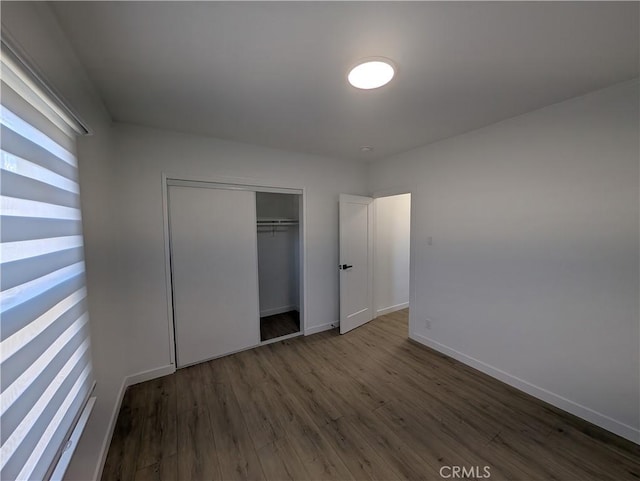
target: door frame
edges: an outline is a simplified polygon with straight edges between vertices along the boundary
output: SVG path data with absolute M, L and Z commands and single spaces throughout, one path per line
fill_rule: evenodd
M 374 233 L 373 240 L 374 260 L 373 264 L 374 288 L 373 296 L 374 310 L 376 305 L 375 292 L 375 281 L 376 271 L 375 267 L 376 239 L 375 235 L 376 229 L 375 222 L 376 216 L 375 214 L 376 204 L 375 200 L 379 198 L 390 197 L 398 195 L 411 194 L 410 211 L 410 230 L 409 265 L 409 310 L 408 333 L 409 338 L 413 337 L 415 321 L 413 308 L 416 304 L 415 285 L 415 276 L 414 247 L 416 244 L 414 224 L 415 226 L 415 203 L 414 194 L 410 188 L 396 187 L 398 188 L 386 189 L 377 191 L 371 194 L 374 199 Z
M 301 204 L 299 214 L 299 280 L 300 332 L 272 340 L 268 340 L 246 348 L 251 348 L 288 338 L 304 335 L 306 330 L 307 280 L 306 281 L 307 265 L 306 247 L 307 243 L 306 214 L 307 210 L 306 189 L 302 187 L 275 184 L 270 182 L 252 178 L 212 176 L 190 176 L 173 174 L 162 172 L 161 177 L 163 225 L 163 236 L 165 260 L 165 286 L 167 302 L 167 317 L 169 364 L 176 370 L 175 316 L 174 311 L 169 215 L 169 185 L 179 185 L 200 188 L 222 188 L 230 190 L 246 190 L 256 192 L 266 192 L 292 194 L 301 195 Z M 259 333 L 260 325 L 259 310 L 256 314 L 256 328 Z M 257 254 L 257 240 L 255 248 Z

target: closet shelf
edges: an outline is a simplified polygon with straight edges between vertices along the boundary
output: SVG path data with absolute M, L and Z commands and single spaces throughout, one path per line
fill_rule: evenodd
M 278 226 L 297 225 L 299 224 L 298 220 L 294 219 L 274 218 L 264 218 L 262 219 L 258 219 L 257 222 L 258 227 L 263 226 Z

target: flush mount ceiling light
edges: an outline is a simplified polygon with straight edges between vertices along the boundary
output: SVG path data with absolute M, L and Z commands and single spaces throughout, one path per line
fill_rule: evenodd
M 351 85 L 357 88 L 366 90 L 378 88 L 388 83 L 394 76 L 395 70 L 391 62 L 387 59 L 377 58 L 375 59 L 366 59 L 362 61 L 349 72 L 348 76 L 348 80 Z

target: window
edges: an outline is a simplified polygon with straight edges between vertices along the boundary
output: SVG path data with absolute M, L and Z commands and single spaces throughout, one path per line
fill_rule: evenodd
M 0 151 L 0 371 L 0 478 L 4 480 L 23 479 L 45 479 L 50 477 L 85 406 L 94 385 L 91 363 L 79 190 L 74 136 L 84 130 L 3 42 L 2 49 L 2 99 L 0 107 L 1 140 Z

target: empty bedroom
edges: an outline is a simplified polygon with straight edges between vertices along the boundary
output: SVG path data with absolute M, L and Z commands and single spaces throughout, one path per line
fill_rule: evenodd
M 637 480 L 640 472 L 640 2 L 541 2 L 15 1 L 0 1 L 2 44 L 0 114 L 0 479 L 5 480 L 430 480 Z

